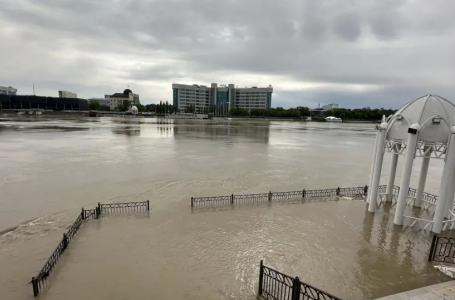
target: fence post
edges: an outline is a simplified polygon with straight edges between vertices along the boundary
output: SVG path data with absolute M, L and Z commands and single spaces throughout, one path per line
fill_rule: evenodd
M 292 294 L 291 300 L 299 300 L 300 298 L 300 282 L 299 277 L 295 277 L 293 281 Z
M 38 286 L 36 280 L 36 278 L 34 277 L 32 277 L 32 285 L 34 297 L 37 297 L 39 293 Z
M 259 287 L 258 294 L 261 295 L 262 295 L 263 285 L 263 260 L 261 260 L 260 263 L 259 281 Z
M 194 207 L 194 199 L 195 198 L 191 197 L 191 207 Z
M 368 187 L 369 186 L 365 185 L 364 190 L 364 195 L 367 195 L 368 193 Z
M 69 242 L 68 243 L 68 238 L 66 234 L 67 233 L 63 233 L 63 245 L 64 245 L 63 249 L 64 251 L 67 247 Z
M 434 234 L 433 237 L 430 249 L 429 258 L 428 256 L 428 261 L 432 261 L 434 257 L 434 253 L 436 249 L 437 234 Z
M 339 196 L 340 194 L 340 188 L 339 186 L 336 190 L 336 195 Z
M 85 220 L 85 217 L 84 208 L 82 208 L 82 213 L 81 211 L 82 219 L 83 220 Z
M 231 204 L 234 204 L 234 194 L 231 194 Z
M 149 200 L 147 200 L 147 211 L 149 211 Z
M 272 201 L 272 193 L 273 192 L 269 191 L 268 200 L 269 202 Z

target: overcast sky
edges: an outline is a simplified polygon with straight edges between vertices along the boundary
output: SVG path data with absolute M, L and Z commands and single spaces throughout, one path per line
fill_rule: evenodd
M 239 86 L 274 86 L 273 105 L 286 107 L 299 106 L 315 107 L 319 104 L 336 103 L 343 107 L 376 107 L 397 108 L 406 102 L 425 94 L 434 93 L 455 102 L 455 0 L 200 0 L 0 0 L 0 85 L 9 85 L 18 88 L 18 94 L 32 94 L 34 82 L 37 95 L 58 95 L 58 89 L 76 92 L 81 98 L 98 97 L 124 90 L 127 86 L 140 96 L 142 104 L 164 100 L 172 101 L 171 83 L 225 84 L 233 83 Z

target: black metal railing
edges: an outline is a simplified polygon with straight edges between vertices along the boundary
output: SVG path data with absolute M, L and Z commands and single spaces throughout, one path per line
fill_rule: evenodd
M 433 261 L 455 264 L 455 238 L 449 237 L 440 237 L 435 234 L 433 237 L 428 260 Z
M 200 197 L 191 197 L 191 207 L 211 207 L 233 205 L 239 205 L 251 203 L 280 201 L 299 200 L 303 200 L 315 198 L 327 198 L 337 196 L 349 196 L 353 197 L 358 196 L 363 196 L 367 194 L 368 190 L 368 186 L 354 187 L 325 189 L 307 190 L 304 189 L 299 191 L 279 192 L 272 192 L 256 194 L 252 194 L 236 195 L 232 194 L 228 196 Z
M 341 299 L 317 288 L 303 282 L 297 277 L 294 278 L 264 265 L 262 259 L 260 263 L 259 284 L 259 288 L 258 293 L 261 298 L 269 300 L 341 300 Z
M 65 234 L 57 247 L 38 274 L 38 275 L 32 278 L 31 282 L 34 296 L 37 297 L 41 291 L 46 287 L 47 280 L 66 249 L 78 230 L 81 226 L 83 222 L 92 219 L 98 219 L 102 212 L 104 213 L 113 210 L 125 211 L 128 210 L 136 211 L 140 209 L 144 209 L 149 210 L 149 200 L 141 202 L 120 203 L 106 204 L 102 204 L 98 203 L 98 206 L 94 209 L 84 209 L 83 207 L 81 212 Z

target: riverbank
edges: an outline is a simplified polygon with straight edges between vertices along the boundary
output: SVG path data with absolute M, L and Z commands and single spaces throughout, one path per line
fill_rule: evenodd
M 16 118 L 17 117 L 38 117 L 43 116 L 68 118 L 83 117 L 89 117 L 89 111 L 45 111 L 40 115 L 31 114 L 18 115 L 16 110 L 0 110 L 0 117 Z M 240 116 L 214 116 L 212 120 L 235 120 L 274 121 L 286 121 L 313 122 L 319 122 L 323 123 L 325 121 L 308 121 L 302 118 L 276 117 L 256 117 L 246 116 L 248 117 Z M 100 111 L 101 116 L 97 117 L 123 117 L 127 116 L 130 117 L 153 118 L 165 117 L 165 115 L 144 115 L 140 114 L 136 116 L 116 114 L 112 112 L 107 113 L 102 111 Z M 363 120 L 343 120 L 342 124 L 343 123 L 378 123 L 381 121 Z

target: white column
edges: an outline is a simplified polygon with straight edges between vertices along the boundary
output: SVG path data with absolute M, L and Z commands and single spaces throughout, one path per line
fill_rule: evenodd
M 399 152 L 399 151 L 401 147 L 402 146 L 397 144 L 398 149 L 397 150 L 394 146 L 394 152 L 392 156 L 391 168 L 390 170 L 389 177 L 386 194 L 387 194 L 386 199 L 387 202 L 392 202 L 393 195 L 393 191 L 396 174 L 397 164 L 398 164 Z
M 386 135 L 386 131 L 388 124 L 384 122 L 380 125 L 378 134 L 378 138 L 376 155 L 375 159 L 373 179 L 371 183 L 370 192 L 371 196 L 369 200 L 369 204 L 368 211 L 371 212 L 376 212 L 378 190 L 380 179 L 382 168 L 383 159 L 384 153 L 384 146 Z
M 408 141 L 407 139 L 405 158 L 399 192 L 396 208 L 394 220 L 394 224 L 402 225 L 404 217 L 404 213 L 406 205 L 409 188 L 410 179 L 417 145 L 418 135 L 418 130 L 420 130 L 420 126 L 417 124 L 413 124 L 408 130 Z
M 370 202 L 371 194 L 371 189 L 374 172 L 375 163 L 378 147 L 378 141 L 380 133 L 380 130 L 377 130 L 377 132 L 374 146 L 372 162 L 371 168 L 369 181 L 368 188 L 367 200 L 368 204 Z
M 455 169 L 454 172 L 452 175 L 452 183 L 451 188 L 446 207 L 446 211 L 445 215 L 447 219 L 451 219 L 451 215 L 448 211 L 453 209 L 453 204 L 455 193 L 455 186 L 453 185 L 455 182 Z
M 448 146 L 448 151 L 446 152 L 445 163 L 441 180 L 438 199 L 436 203 L 435 214 L 433 220 L 433 224 L 432 231 L 435 233 L 440 233 L 442 230 L 442 223 L 445 215 L 447 211 L 448 202 L 453 199 L 452 190 L 452 185 L 453 177 L 455 166 L 455 127 L 452 127 L 451 130 L 450 140 Z
M 416 197 L 414 201 L 414 206 L 417 207 L 421 207 L 421 203 L 425 187 L 427 175 L 430 161 L 430 156 L 432 151 L 432 147 L 430 146 L 425 146 L 424 149 L 425 156 L 423 158 L 420 176 L 419 183 L 417 188 Z

